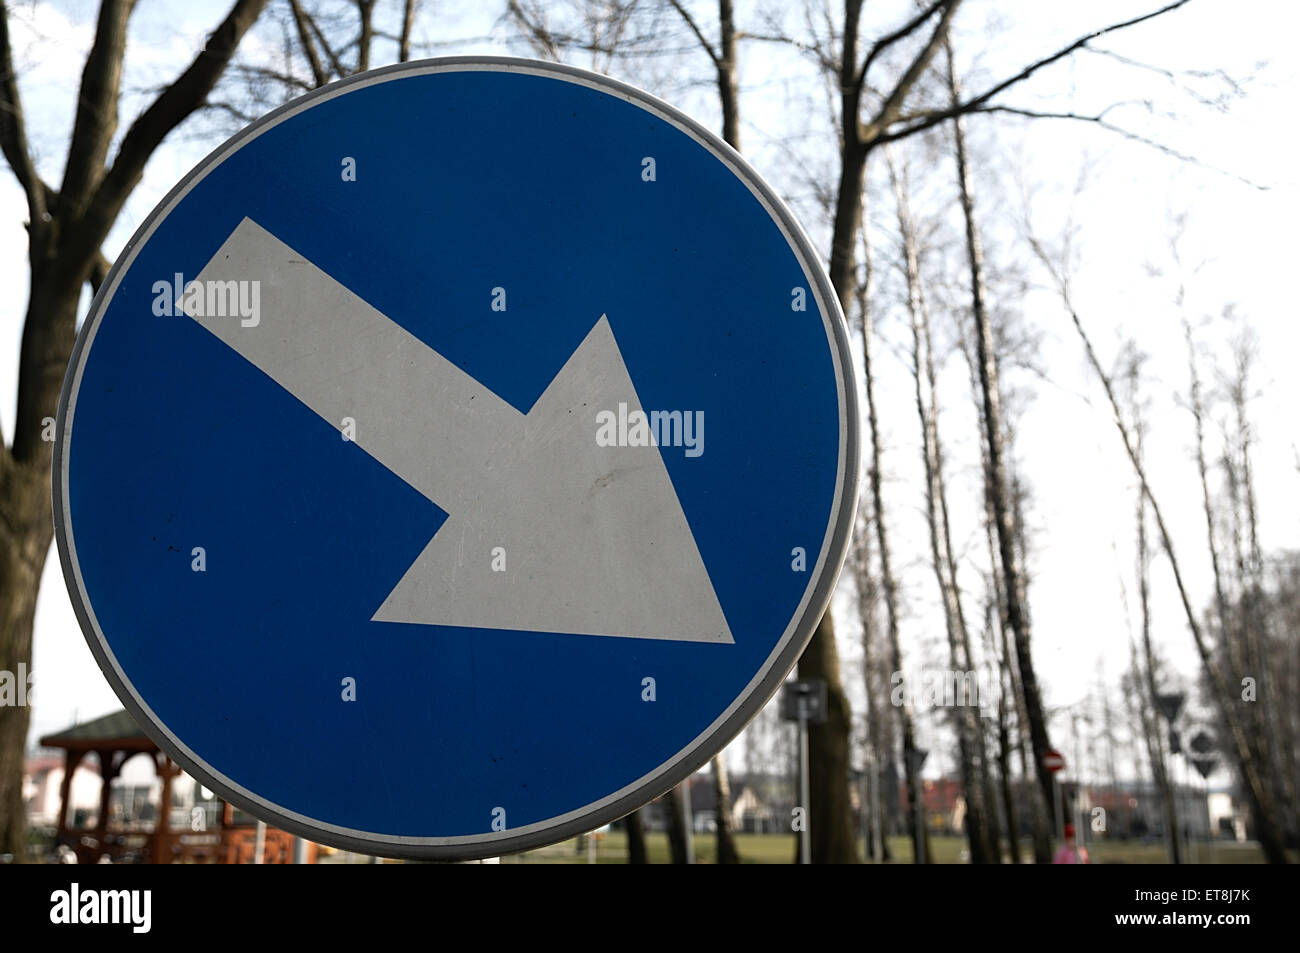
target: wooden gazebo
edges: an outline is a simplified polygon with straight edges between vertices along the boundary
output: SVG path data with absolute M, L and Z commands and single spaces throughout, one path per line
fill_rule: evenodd
M 96 863 L 107 857 L 111 862 L 176 863 L 253 863 L 257 824 L 225 801 L 219 801 L 215 829 L 206 823 L 174 829 L 171 806 L 173 783 L 183 772 L 143 731 L 127 711 L 122 710 L 41 738 L 41 746 L 65 750 L 57 841 L 75 851 L 79 863 Z M 115 824 L 110 817 L 113 783 L 128 760 L 138 756 L 148 756 L 161 783 L 161 793 L 151 827 Z M 70 817 L 70 796 L 73 776 L 88 754 L 95 755 L 101 781 L 99 811 L 93 828 L 80 828 Z M 264 838 L 263 863 L 288 863 L 292 860 L 293 835 L 267 826 Z M 315 862 L 316 845 L 308 844 L 308 862 Z

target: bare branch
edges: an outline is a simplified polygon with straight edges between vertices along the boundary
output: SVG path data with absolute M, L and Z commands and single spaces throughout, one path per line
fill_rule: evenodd
M 226 114 L 242 125 L 247 125 L 256 120 L 258 116 L 247 112 L 230 102 L 222 101 L 210 101 L 202 108 L 206 110 Z
M 310 82 L 302 78 L 267 67 L 253 65 L 237 64 L 230 69 L 234 75 L 263 80 L 271 80 L 284 86 L 289 90 L 299 90 L 306 93 L 317 87 Z M 223 104 L 209 103 L 215 108 L 224 108 Z
M 834 75 L 838 70 L 838 63 L 826 53 L 819 40 L 811 43 L 799 38 L 775 33 L 757 33 L 746 31 L 737 31 L 736 36 L 737 40 L 742 40 L 791 46 L 801 53 L 809 53 L 816 59 L 823 71 Z
M 885 141 L 881 136 L 897 118 L 908 95 L 945 39 L 949 25 L 962 0 L 942 0 L 946 5 L 943 13 L 926 43 L 886 97 L 875 117 L 862 132 L 862 140 L 868 149 Z
M 540 53 L 552 60 L 557 61 L 561 59 L 560 45 L 556 42 L 556 38 L 540 17 L 532 17 L 517 0 L 508 0 L 507 8 L 510 15 L 528 35 L 536 52 Z
M 670 5 L 681 17 L 696 37 L 705 52 L 713 62 L 715 66 L 720 66 L 721 55 L 715 50 L 690 13 L 679 0 L 669 0 Z
M 354 0 L 358 13 L 359 23 L 357 72 L 366 72 L 370 67 L 370 59 L 373 34 L 373 11 L 376 0 Z
M 268 0 L 236 0 L 229 13 L 185 72 L 166 88 L 136 120 L 126 134 L 111 167 L 104 176 L 88 208 L 79 234 L 71 239 L 80 255 L 88 257 L 103 240 L 130 192 L 141 178 L 145 164 L 156 148 L 168 134 L 204 103 L 231 59 L 239 42 L 260 14 Z
M 994 105 L 972 109 L 970 113 L 1000 113 L 1032 118 L 1064 119 L 1090 123 L 1131 141 L 1144 145 L 1176 159 L 1232 178 L 1260 191 L 1269 191 L 1271 187 L 1251 180 L 1230 171 L 1208 164 L 1197 158 L 1158 141 L 1105 120 L 1105 114 L 1122 104 L 1113 104 L 1097 114 L 1084 114 L 1067 111 L 1042 111 L 1022 107 Z
M 1131 58 L 1112 50 L 1086 47 L 1085 51 L 1117 62 L 1133 68 L 1153 73 L 1163 78 L 1198 103 L 1221 111 L 1225 110 L 1228 98 L 1241 96 L 1245 94 L 1244 84 L 1231 76 L 1224 70 L 1173 70 Z M 1227 87 L 1227 93 L 1216 98 L 1211 98 L 1194 89 L 1183 80 L 1187 79 L 1200 80 L 1216 80 Z
M 856 85 L 861 87 L 873 62 L 888 48 L 916 32 L 947 0 L 935 0 L 924 8 L 912 19 L 894 31 L 881 37 L 874 42 L 857 74 Z
M 398 61 L 404 63 L 410 61 L 411 45 L 411 34 L 416 11 L 416 0 L 405 0 L 399 45 Z
M 325 71 L 312 39 L 310 19 L 303 9 L 299 0 L 289 0 L 291 10 L 301 47 L 308 61 L 316 87 L 324 86 L 330 79 Z
M 104 173 L 105 162 L 117 124 L 118 98 L 128 24 L 135 0 L 104 0 L 101 6 L 94 40 L 83 70 L 65 171 L 60 191 L 64 209 L 75 216 L 86 208 L 93 192 Z
M 111 264 L 101 250 L 97 252 L 90 272 L 89 281 L 93 294 L 97 294 L 101 286 L 107 277 Z
M 36 170 L 26 138 L 24 116 L 13 65 L 8 28 L 8 10 L 4 4 L 0 4 L 0 149 L 26 195 L 33 234 L 43 228 L 47 213 L 46 194 L 49 188 L 41 180 Z
M 313 36 L 328 60 L 335 76 L 340 77 L 346 76 L 351 72 L 341 61 L 338 54 L 329 43 L 315 18 L 308 17 L 307 22 L 312 31 Z
M 973 98 L 946 108 L 927 113 L 915 121 L 893 132 L 882 133 L 881 142 L 895 141 L 932 127 L 953 118 L 976 110 L 1001 93 L 1027 79 L 1043 68 L 1064 58 L 1078 50 L 1087 48 L 1089 43 L 1100 37 L 1147 21 L 1175 10 L 1185 5 L 1190 0 L 1175 0 L 1161 8 L 1128 20 L 1112 24 L 1082 36 L 1048 56 L 1030 64 L 1011 77 L 996 84 Z

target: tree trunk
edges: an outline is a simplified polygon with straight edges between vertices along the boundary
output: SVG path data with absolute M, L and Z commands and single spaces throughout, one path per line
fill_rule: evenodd
M 1158 693 L 1155 656 L 1151 635 L 1151 618 L 1149 588 L 1149 558 L 1146 523 L 1146 499 L 1139 493 L 1137 512 L 1137 544 L 1138 574 L 1145 687 L 1149 705 L 1153 710 L 1156 705 Z M 1162 802 L 1169 839 L 1170 861 L 1175 865 L 1183 863 L 1181 839 L 1179 833 L 1175 795 L 1170 779 L 1165 758 L 1164 742 L 1158 718 L 1152 717 L 1146 728 L 1147 743 L 1153 778 Z M 1135 428 L 1141 447 L 1141 426 Z
M 870 350 L 871 322 L 866 307 L 866 281 L 860 285 L 855 274 L 855 250 L 861 228 L 867 152 L 857 141 L 855 133 L 847 130 L 841 158 L 841 180 L 838 188 L 829 275 L 845 314 L 849 314 L 856 294 L 861 300 L 865 392 L 867 401 L 871 449 L 869 480 L 878 554 L 885 601 L 890 654 L 894 672 L 902 673 L 902 661 L 898 622 L 897 586 L 893 575 L 882 501 L 880 465 L 881 457 Z M 904 692 L 903 703 L 899 708 L 907 792 L 908 825 L 917 863 L 928 856 L 928 845 L 923 826 L 918 830 L 915 820 L 920 793 L 916 751 L 910 705 Z M 856 129 L 856 104 L 856 100 L 845 106 L 845 121 Z
M 101 281 L 105 269 L 99 249 L 152 154 L 167 134 L 204 103 L 246 32 L 268 0 L 236 0 L 225 18 L 183 74 L 157 96 L 121 138 L 116 156 L 108 163 L 110 147 L 117 139 L 117 110 L 123 58 L 133 0 L 103 0 L 98 16 L 94 39 L 84 64 L 62 185 L 57 191 L 40 179 L 28 151 L 22 106 L 13 72 L 6 7 L 0 5 L 0 137 L 5 157 L 27 195 L 30 286 L 20 350 L 17 410 L 12 445 L 0 448 L 0 667 L 13 671 L 23 662 L 30 671 L 32 632 L 37 591 L 53 533 L 50 473 L 52 450 L 47 422 L 55 417 L 63 378 L 76 335 L 76 315 L 82 284 Z M 23 858 L 22 761 L 30 711 L 0 712 L 0 852 Z
M 0 670 L 18 674 L 21 665 L 30 671 L 33 626 L 37 591 L 51 537 L 48 482 L 44 468 L 14 463 L 6 458 L 0 477 Z M 0 854 L 12 854 L 16 863 L 25 862 L 25 821 L 22 787 L 25 744 L 31 711 L 30 705 L 0 707 Z
M 965 224 L 967 257 L 970 274 L 976 360 L 982 401 L 984 434 L 989 466 L 989 488 L 1002 572 L 1004 606 L 1014 642 L 1037 777 L 1050 815 L 1055 805 L 1055 787 L 1052 774 L 1043 767 L 1043 760 L 1051 746 L 1031 652 L 1029 626 L 1025 608 L 1025 587 L 1016 553 L 1014 520 L 1008 493 L 1007 467 L 1002 436 L 1002 413 L 992 331 L 985 304 L 984 271 L 982 248 L 974 216 L 972 178 L 968 162 L 963 119 L 959 117 L 953 120 L 960 202 Z M 949 46 L 948 53 L 949 95 L 954 106 L 961 101 Z M 1039 863 L 1049 862 L 1050 858 L 1040 856 Z
M 1011 761 L 1012 753 L 1007 701 L 1010 664 L 1005 652 L 1005 636 L 1003 636 L 1003 651 L 1000 655 L 990 644 L 989 649 L 999 662 L 998 741 L 998 764 L 1001 786 L 1001 794 L 1006 822 L 1011 864 L 1022 864 L 1019 838 L 1019 824 L 1016 811 L 1016 802 L 1013 794 Z M 986 605 L 986 630 L 991 644 L 994 630 L 993 605 L 990 600 Z
M 869 779 L 870 803 L 862 806 L 869 821 L 866 845 L 868 858 L 876 857 L 876 841 L 878 828 L 881 861 L 886 863 L 891 857 L 887 836 L 889 825 L 883 815 L 884 803 L 880 789 L 885 764 L 893 759 L 888 757 L 889 746 L 882 737 L 881 712 L 875 675 L 875 646 L 878 630 L 876 611 L 878 589 L 871 573 L 870 543 L 872 517 L 867 517 L 855 532 L 854 561 L 862 636 L 864 686 L 867 703 L 867 730 L 870 754 L 865 766 L 871 775 Z
M 371 48 L 374 34 L 373 23 L 373 11 L 375 4 L 375 0 L 356 0 L 359 24 L 357 72 L 366 72 L 370 67 Z
M 628 842 L 628 864 L 647 864 L 648 860 L 643 819 L 640 810 L 636 810 L 624 818 Z
M 1248 636 L 1247 644 L 1258 679 L 1258 698 L 1256 715 L 1263 729 L 1254 733 L 1261 749 L 1258 754 L 1259 762 L 1271 777 L 1275 805 L 1290 807 L 1277 812 L 1289 843 L 1300 842 L 1297 792 L 1290 780 L 1292 776 L 1284 767 L 1281 740 L 1282 732 L 1275 703 L 1279 695 L 1274 684 L 1274 660 L 1270 651 L 1269 620 L 1264 589 L 1264 561 L 1259 536 L 1258 506 L 1253 475 L 1251 447 L 1253 441 L 1247 406 L 1250 399 L 1249 373 L 1253 359 L 1253 348 L 1249 339 L 1243 336 L 1236 344 L 1236 371 L 1229 390 L 1233 407 L 1240 475 L 1240 490 L 1247 545 L 1247 554 L 1242 579 L 1245 607 L 1244 620 Z
M 798 665 L 800 679 L 824 679 L 827 684 L 827 715 L 825 723 L 809 726 L 810 758 L 812 859 L 813 863 L 858 863 L 849 790 L 849 741 L 851 729 L 850 706 L 842 685 L 831 611 L 828 607 Z M 852 274 L 854 245 L 860 220 L 860 203 L 864 178 L 865 153 L 861 153 L 843 167 L 830 266 L 831 280 L 845 314 L 849 314 L 856 284 Z
M 732 830 L 731 799 L 727 769 L 721 752 L 712 759 L 712 767 L 715 791 L 716 819 L 716 844 L 718 864 L 738 864 L 740 860 Z
M 732 0 L 719 0 L 720 42 L 719 54 L 716 63 L 718 85 L 723 124 L 723 139 L 737 151 L 741 152 L 737 57 L 733 5 Z
M 827 685 L 827 710 L 825 723 L 809 725 L 810 803 L 807 807 L 811 833 L 811 859 L 813 863 L 859 863 L 849 790 L 849 745 L 851 718 L 848 700 L 842 686 L 831 611 L 828 606 L 811 641 L 799 661 L 798 672 L 801 679 L 824 679 Z
M 809 727 L 810 804 L 805 807 L 811 827 L 811 859 L 813 863 L 853 863 L 858 862 L 849 789 L 849 751 L 852 720 L 849 702 L 842 685 L 831 610 L 828 606 L 797 665 L 800 679 L 821 679 L 827 686 L 827 720 Z M 723 122 L 723 138 L 735 149 L 740 152 L 739 105 L 736 40 L 732 0 L 719 0 L 719 41 L 716 49 L 681 2 L 672 0 L 672 4 L 714 64 Z
M 862 64 L 859 76 L 858 37 L 862 0 L 848 0 L 845 5 L 838 78 L 841 95 L 841 173 L 836 196 L 828 276 L 846 316 L 859 285 L 855 271 L 856 245 L 859 238 L 867 156 L 901 112 L 906 97 L 928 65 L 961 0 L 949 0 L 943 9 L 934 32 L 900 77 L 873 120 L 864 126 L 861 116 L 862 94 L 867 63 Z M 828 677 L 828 722 L 812 731 L 812 752 L 814 764 L 814 800 L 836 813 L 821 822 L 826 835 L 832 834 L 836 860 L 857 861 L 848 786 L 848 753 L 851 724 L 848 702 L 839 679 L 832 621 L 828 610 L 800 664 L 800 677 Z M 915 749 L 909 717 L 903 725 L 905 752 L 910 755 Z M 813 813 L 813 860 L 818 861 L 818 846 L 824 836 L 817 833 L 818 821 Z M 908 756 L 909 789 L 914 795 L 917 767 Z M 877 535 L 884 539 L 879 501 L 877 473 Z M 819 779 L 815 767 L 820 758 L 829 774 Z M 892 580 L 886 579 L 887 600 L 894 600 Z M 887 571 L 887 549 L 881 548 L 882 570 Z M 831 789 L 817 794 L 819 782 Z M 872 418 L 873 441 L 879 448 Z M 895 620 L 893 641 L 898 640 Z
M 984 533 L 991 575 L 989 588 L 996 621 L 997 648 L 995 652 L 1010 687 L 1010 699 L 1016 715 L 1015 736 L 1010 748 L 1018 757 L 1022 777 L 1027 781 L 1032 778 L 1024 743 L 1024 727 L 1028 722 L 1025 712 L 1024 697 L 1008 639 L 1009 626 L 1003 599 L 1005 588 L 999 564 L 994 527 L 995 519 L 992 501 L 992 479 L 986 440 L 979 440 L 983 481 Z M 1031 829 L 1036 863 L 1050 863 L 1052 856 L 1052 836 L 1048 810 L 1037 785 L 1033 783 L 1027 792 L 1031 801 Z M 982 430 L 984 417 L 983 402 L 972 342 L 964 341 L 963 346 L 967 361 L 972 395 Z M 1024 564 L 1024 533 L 1017 494 L 1013 508 L 1015 524 L 1017 552 Z M 1014 806 L 1008 805 L 1009 819 L 1014 813 Z M 1013 486 L 1017 485 L 1013 476 Z
M 931 862 L 925 827 L 916 823 L 917 808 L 921 797 L 920 778 L 910 701 L 906 690 L 899 627 L 897 586 L 892 567 L 882 504 L 881 450 L 873 380 L 870 359 L 870 325 L 864 318 L 864 360 L 869 429 L 871 434 L 871 462 L 869 470 L 869 483 L 875 517 L 876 541 L 886 608 L 886 623 L 891 663 L 904 688 L 897 710 L 902 733 L 903 763 L 906 782 L 906 809 L 915 863 Z
M 960 670 L 974 676 L 976 668 L 957 575 L 957 564 L 953 543 L 943 464 L 944 457 L 938 427 L 937 380 L 933 357 L 934 352 L 927 309 L 922 297 L 920 310 L 922 339 L 929 399 L 930 437 L 935 494 L 937 502 L 943 570 L 947 573 L 947 585 L 954 614 L 954 630 Z M 995 809 L 996 799 L 990 774 L 983 720 L 976 708 L 967 704 L 965 708 L 965 727 L 970 739 L 970 751 L 979 798 L 979 823 L 984 828 L 983 839 L 988 862 L 1001 863 L 1000 832 Z
M 935 376 L 929 338 L 928 319 L 919 270 L 919 256 L 906 188 L 898 174 L 891 155 L 887 152 L 902 244 L 912 338 L 914 396 L 922 437 L 922 459 L 925 478 L 925 499 L 932 567 L 941 597 L 953 677 L 971 670 L 964 630 L 965 623 L 953 570 L 944 496 L 934 389 Z M 990 843 L 985 798 L 985 787 L 976 763 L 976 739 L 971 706 L 956 698 L 951 714 L 958 743 L 961 775 L 966 804 L 965 825 L 972 863 L 988 863 L 996 860 L 995 844 Z M 940 517 L 941 504 L 946 514 Z
M 79 285 L 64 286 L 52 263 L 36 260 L 32 269 L 32 283 L 23 336 L 19 421 L 33 424 L 16 428 L 13 451 L 0 452 L 0 669 L 16 673 L 21 663 L 30 673 L 36 597 L 53 534 L 49 470 L 53 444 L 44 439 L 43 419 L 55 417 L 62 376 L 75 336 L 75 320 Z M 13 854 L 19 862 L 25 857 L 25 820 L 21 790 L 26 737 L 31 706 L 0 708 L 0 854 Z M 46 334 L 28 333 L 34 328 L 45 328 Z
M 671 864 L 688 864 L 692 862 L 690 857 L 682 797 L 685 784 L 672 787 L 665 795 L 663 805 L 667 812 L 668 830 Z

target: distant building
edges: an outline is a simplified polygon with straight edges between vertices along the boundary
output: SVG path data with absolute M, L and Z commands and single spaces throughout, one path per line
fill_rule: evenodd
M 61 753 L 38 753 L 24 761 L 23 799 L 28 825 L 53 827 L 58 824 L 66 759 Z M 98 803 L 100 784 L 97 762 L 79 764 L 69 791 L 69 802 L 72 810 L 87 816 L 95 810 Z

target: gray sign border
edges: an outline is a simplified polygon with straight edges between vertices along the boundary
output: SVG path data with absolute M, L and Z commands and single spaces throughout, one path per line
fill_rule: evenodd
M 273 110 L 219 146 L 175 185 L 133 234 L 94 298 L 71 355 L 58 407 L 52 473 L 55 534 L 62 570 L 76 614 L 95 659 L 117 695 L 149 736 L 183 769 L 226 800 L 280 828 L 313 841 L 364 853 L 419 859 L 472 859 L 532 849 L 586 832 L 627 815 L 686 778 L 726 746 L 769 700 L 801 655 L 828 606 L 846 553 L 856 511 L 860 440 L 856 377 L 844 315 L 825 271 L 804 231 L 777 195 L 739 154 L 690 117 L 646 92 L 604 76 L 562 64 L 511 57 L 456 56 L 397 64 L 339 80 Z M 635 781 L 597 801 L 549 819 L 506 831 L 449 837 L 417 837 L 356 830 L 299 814 L 257 795 L 211 767 L 174 735 L 141 697 L 118 664 L 99 625 L 84 587 L 70 521 L 68 450 L 83 369 L 99 324 L 123 276 L 156 228 L 200 180 L 239 149 L 274 126 L 314 106 L 357 89 L 412 76 L 459 71 L 484 71 L 531 74 L 576 84 L 618 97 L 673 125 L 707 149 L 749 188 L 788 240 L 807 277 L 827 329 L 839 397 L 839 461 L 833 505 L 823 543 L 802 600 L 780 640 L 748 685 L 714 722 L 673 757 Z

